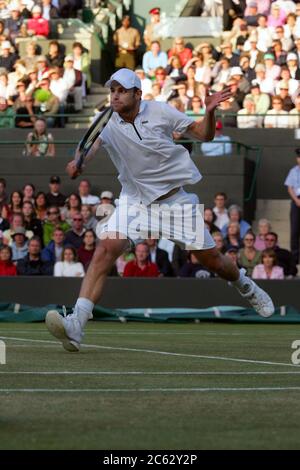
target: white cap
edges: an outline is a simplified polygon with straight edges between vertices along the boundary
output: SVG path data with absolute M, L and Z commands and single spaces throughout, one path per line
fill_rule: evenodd
M 42 9 L 39 5 L 35 5 L 32 9 L 32 13 L 42 13 Z
M 239 75 L 243 75 L 243 73 L 241 69 L 241 67 L 237 66 L 234 67 L 233 66 L 230 72 L 230 76 Z
M 122 68 L 113 74 L 110 78 L 105 84 L 106 87 L 110 87 L 113 81 L 115 81 L 119 83 L 126 89 L 130 89 L 135 87 L 139 89 L 141 89 L 141 81 L 137 75 L 131 70 L 126 68 Z
M 297 55 L 294 53 L 289 53 L 287 56 L 287 61 L 292 60 L 296 60 L 297 62 L 298 58 Z
M 1 46 L 2 50 L 7 49 L 11 49 L 11 43 L 8 41 L 3 41 Z
M 66 62 L 70 61 L 74 62 L 74 57 L 71 55 L 67 55 L 64 60 L 64 62 Z
M 113 197 L 113 193 L 110 191 L 103 191 L 100 196 L 101 200 L 103 198 L 111 199 L 112 201 Z

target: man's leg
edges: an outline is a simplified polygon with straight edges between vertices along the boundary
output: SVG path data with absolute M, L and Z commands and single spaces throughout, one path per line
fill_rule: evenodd
M 64 318 L 56 310 L 48 311 L 46 318 L 46 324 L 49 331 L 57 338 L 62 341 L 63 347 L 69 351 L 79 351 L 81 341 L 83 334 L 83 329 L 88 321 L 92 316 L 94 304 L 100 299 L 106 278 L 116 260 L 128 247 L 129 240 L 125 239 L 113 239 L 109 238 L 101 241 L 97 247 L 82 284 L 80 291 L 79 297 L 75 305 L 73 313 Z
M 211 248 L 192 252 L 199 262 L 201 264 L 206 267 L 210 271 L 215 273 L 221 278 L 231 282 L 238 290 L 243 297 L 246 298 L 259 314 L 264 317 L 270 317 L 274 312 L 274 306 L 272 301 L 268 294 L 259 287 L 257 285 L 254 281 L 245 275 L 245 270 L 243 269 L 239 270 L 234 264 L 230 258 L 223 255 L 215 248 Z

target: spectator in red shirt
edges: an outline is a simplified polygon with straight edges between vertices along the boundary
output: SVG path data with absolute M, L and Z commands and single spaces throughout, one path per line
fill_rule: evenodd
M 39 5 L 35 5 L 32 10 L 32 18 L 28 20 L 27 24 L 28 32 L 30 35 L 37 36 L 41 36 L 48 37 L 49 33 L 49 21 L 42 17 L 42 10 L 40 6 Z
M 158 277 L 160 273 L 156 264 L 149 261 L 149 248 L 146 242 L 141 242 L 136 245 L 135 250 L 135 255 L 136 259 L 127 263 L 124 270 L 123 277 Z
M 174 41 L 172 49 L 169 50 L 168 55 L 169 58 L 173 56 L 175 56 L 179 57 L 181 64 L 182 67 L 184 67 L 188 61 L 192 58 L 193 54 L 192 55 L 192 50 L 184 46 L 184 39 L 181 37 L 176 37 Z
M 16 276 L 17 274 L 17 270 L 15 265 L 12 261 L 12 252 L 11 248 L 7 246 L 3 246 L 0 250 L 0 276 Z

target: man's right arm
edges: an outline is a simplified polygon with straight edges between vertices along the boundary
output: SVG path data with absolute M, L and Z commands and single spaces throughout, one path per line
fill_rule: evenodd
M 78 147 L 76 150 L 74 159 L 70 162 L 68 164 L 66 168 L 66 170 L 70 178 L 75 178 L 79 176 L 83 171 L 88 162 L 93 158 L 101 146 L 102 145 L 102 141 L 99 137 L 93 145 L 85 157 L 84 164 L 81 168 L 80 171 L 77 167 L 77 163 L 80 157 L 80 153 Z

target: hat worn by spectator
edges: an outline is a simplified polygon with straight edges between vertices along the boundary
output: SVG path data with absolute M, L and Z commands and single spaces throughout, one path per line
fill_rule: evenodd
M 155 15 L 160 14 L 160 9 L 159 7 L 156 7 L 152 8 L 149 12 L 150 15 Z
M 225 43 L 221 45 L 220 48 L 223 49 L 228 48 L 232 48 L 232 44 L 230 43 Z
M 110 191 L 103 191 L 100 196 L 100 199 L 106 198 L 104 199 L 111 199 L 112 201 L 113 197 L 113 193 Z
M 50 184 L 56 184 L 54 183 L 60 184 L 61 182 L 61 180 L 59 176 L 51 176 L 50 180 Z
M 257 64 L 255 68 L 255 71 L 258 72 L 264 71 L 266 70 L 264 65 L 262 64 Z
M 113 81 L 115 81 L 119 83 L 126 89 L 136 88 L 141 89 L 141 81 L 137 75 L 131 70 L 124 68 L 122 68 L 113 74 L 110 78 L 105 84 L 106 87 L 110 87 Z
M 255 2 L 250 2 L 248 5 L 249 8 L 257 8 L 257 3 Z
M 37 58 L 37 62 L 47 62 L 47 58 L 45 56 L 41 55 Z
M 260 88 L 260 87 L 259 83 L 255 80 L 254 79 L 251 83 L 251 84 L 250 88 L 252 89 L 256 88 Z
M 294 60 L 296 60 L 297 62 L 298 59 L 296 54 L 294 53 L 289 53 L 287 56 L 287 61 Z
M 223 129 L 223 125 L 221 121 L 219 120 L 217 121 L 216 122 L 216 130 L 221 130 Z
M 267 59 L 272 60 L 274 61 L 275 60 L 275 56 L 271 53 L 267 53 L 265 54 L 264 55 L 264 60 L 269 60 Z
M 230 76 L 239 75 L 243 75 L 243 73 L 241 69 L 241 67 L 237 66 L 234 67 L 233 66 L 230 72 Z
M 71 55 L 67 55 L 65 58 L 64 62 L 74 62 L 74 57 Z
M 3 41 L 1 46 L 2 50 L 7 49 L 11 49 L 11 43 L 8 41 Z
M 32 9 L 32 14 L 37 13 L 41 14 L 42 12 L 42 10 L 40 6 L 39 5 L 35 5 Z
M 297 159 L 298 158 L 300 158 L 300 148 L 296 148 L 295 151 Z
M 281 83 L 279 87 L 279 89 L 284 89 L 288 90 L 289 88 L 288 84 L 284 83 Z
M 23 227 L 18 227 L 13 231 L 15 232 L 11 235 L 13 239 L 16 235 L 23 235 L 25 239 L 27 239 L 26 232 L 25 228 Z

